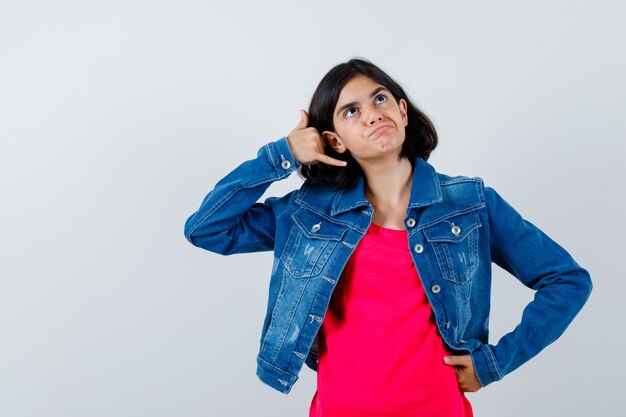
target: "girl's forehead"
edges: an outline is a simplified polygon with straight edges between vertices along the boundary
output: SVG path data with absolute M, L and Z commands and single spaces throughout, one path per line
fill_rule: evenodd
M 346 83 L 342 89 L 340 93 L 340 97 L 343 95 L 356 93 L 362 90 L 371 90 L 373 87 L 382 86 L 381 84 L 374 80 L 362 74 L 360 74 L 355 76 Z

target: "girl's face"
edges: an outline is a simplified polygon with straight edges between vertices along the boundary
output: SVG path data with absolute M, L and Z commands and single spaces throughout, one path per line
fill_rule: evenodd
M 335 151 L 342 153 L 349 149 L 351 155 L 360 163 L 393 155 L 397 158 L 405 138 L 405 127 L 408 123 L 407 110 L 407 103 L 403 98 L 397 103 L 392 94 L 382 85 L 363 75 L 359 74 L 346 83 L 340 94 L 333 114 L 334 132 L 324 130 L 323 135 L 329 144 Z

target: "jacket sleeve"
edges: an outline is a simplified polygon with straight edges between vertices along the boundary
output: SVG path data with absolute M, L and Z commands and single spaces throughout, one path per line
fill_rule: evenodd
M 575 261 L 567 251 L 529 221 L 525 219 L 492 188 L 485 187 L 485 201 L 489 220 L 490 238 L 490 249 L 492 261 L 513 275 L 526 286 L 536 291 L 533 299 L 523 310 L 521 321 L 515 329 L 502 337 L 495 346 L 490 344 L 482 345 L 475 351 L 471 353 L 477 375 L 483 387 L 500 379 L 529 360 L 554 341 L 562 334 L 586 302 L 592 289 L 590 274 Z
M 293 191 L 282 197 L 269 197 L 263 202 L 257 202 L 272 182 L 286 178 L 301 165 L 292 155 L 286 137 L 265 145 L 258 150 L 257 157 L 242 163 L 218 182 L 203 200 L 198 210 L 187 219 L 184 229 L 184 234 L 188 241 L 194 245 L 213 252 L 225 255 L 258 251 L 273 250 L 274 244 L 276 218 L 287 206 L 297 190 Z

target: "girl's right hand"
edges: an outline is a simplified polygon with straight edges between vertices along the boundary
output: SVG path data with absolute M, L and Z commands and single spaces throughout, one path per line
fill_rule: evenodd
M 308 115 L 305 110 L 300 109 L 301 119 L 292 131 L 288 134 L 287 139 L 292 154 L 297 161 L 304 165 L 310 165 L 322 162 L 330 165 L 341 166 L 346 166 L 348 162 L 332 158 L 324 153 L 324 140 L 316 128 L 312 127 L 307 128 L 308 122 Z

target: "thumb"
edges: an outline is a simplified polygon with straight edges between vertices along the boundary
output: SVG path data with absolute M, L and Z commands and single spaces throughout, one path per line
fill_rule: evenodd
M 466 359 L 462 356 L 444 356 L 443 359 L 444 363 L 448 365 L 455 366 L 465 366 L 465 362 L 464 359 Z
M 296 128 L 300 129 L 304 129 L 307 127 L 308 123 L 308 115 L 305 110 L 301 109 L 300 108 L 300 112 L 301 118 L 296 127 Z

